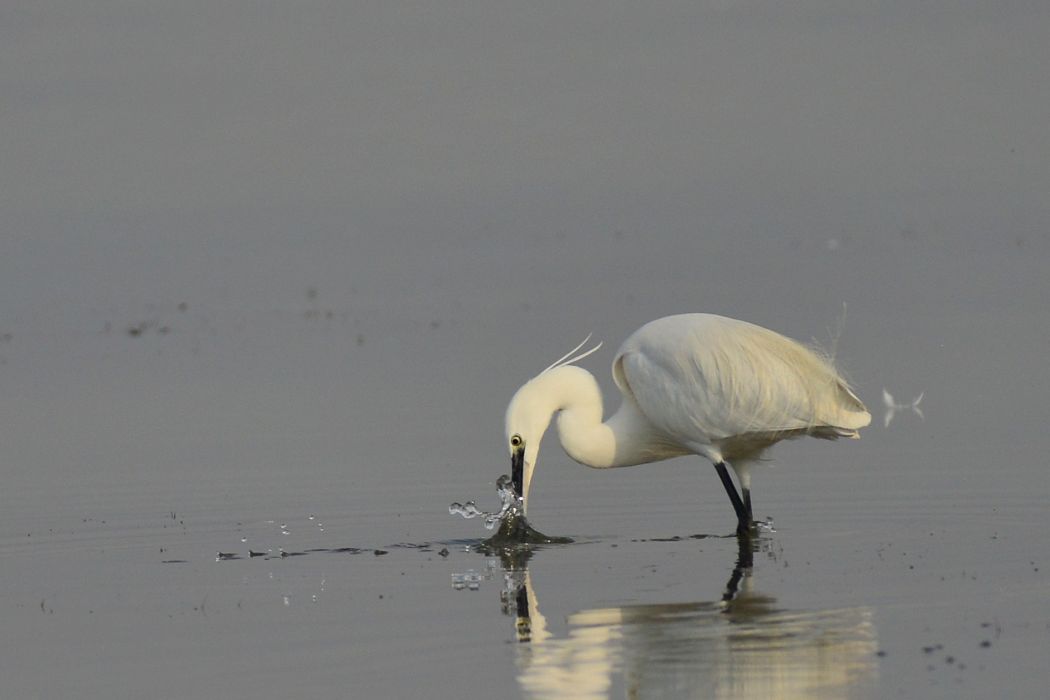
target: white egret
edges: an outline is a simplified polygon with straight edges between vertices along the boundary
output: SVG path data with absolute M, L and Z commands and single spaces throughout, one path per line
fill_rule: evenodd
M 612 374 L 623 398 L 619 410 L 604 423 L 601 392 L 594 376 L 573 364 L 595 351 L 599 346 L 574 357 L 586 341 L 522 386 L 513 397 L 506 412 L 506 437 L 512 459 L 512 478 L 525 510 L 542 437 L 555 413 L 561 445 L 572 460 L 599 469 L 644 464 L 693 453 L 712 461 L 736 512 L 739 532 L 748 533 L 752 525 L 750 466 L 777 441 L 809 435 L 824 439 L 859 438 L 859 429 L 869 424 L 872 417 L 829 360 L 797 342 L 758 325 L 710 314 L 685 314 L 661 318 L 644 325 L 625 341 L 613 359 Z M 735 471 L 743 494 L 742 499 L 727 471 L 727 461 Z

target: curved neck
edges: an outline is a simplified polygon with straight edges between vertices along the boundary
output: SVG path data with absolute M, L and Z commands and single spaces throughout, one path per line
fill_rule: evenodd
M 593 375 L 578 367 L 568 366 L 552 370 L 538 379 L 544 385 L 540 393 L 548 398 L 549 415 L 559 411 L 557 426 L 560 441 L 567 454 L 577 462 L 593 468 L 607 468 L 627 466 L 664 459 L 682 454 L 682 449 L 675 449 L 656 432 L 631 399 L 626 399 L 615 415 L 603 424 L 603 404 L 600 389 Z
M 610 426 L 602 422 L 603 412 L 603 403 L 600 390 L 593 376 L 581 370 L 586 376 L 562 385 L 564 392 L 557 423 L 559 438 L 565 452 L 574 460 L 589 467 L 602 468 L 615 466 L 618 440 L 616 435 Z

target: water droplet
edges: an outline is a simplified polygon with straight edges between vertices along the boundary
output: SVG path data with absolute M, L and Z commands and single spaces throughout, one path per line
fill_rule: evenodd
M 774 522 L 772 517 L 768 517 L 763 521 L 756 521 L 755 524 L 756 528 L 760 531 L 772 533 L 776 533 L 777 532 L 774 526 Z
M 480 589 L 480 585 L 486 576 L 472 569 L 470 569 L 464 572 L 451 574 L 453 590 L 462 590 L 466 589 L 475 591 Z
M 500 505 L 500 509 L 496 512 L 489 512 L 481 510 L 477 507 L 474 501 L 467 501 L 464 505 L 456 502 L 449 505 L 449 514 L 458 514 L 465 518 L 470 519 L 483 516 L 485 527 L 490 530 L 494 529 L 498 523 L 520 513 L 522 500 L 515 490 L 512 479 L 506 475 L 501 475 L 496 484 Z

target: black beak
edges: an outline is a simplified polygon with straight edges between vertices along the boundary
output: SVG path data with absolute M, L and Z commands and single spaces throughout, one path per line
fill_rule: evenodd
M 524 459 L 524 446 L 523 445 L 514 449 L 512 453 L 512 480 L 514 488 L 520 499 L 523 495 Z

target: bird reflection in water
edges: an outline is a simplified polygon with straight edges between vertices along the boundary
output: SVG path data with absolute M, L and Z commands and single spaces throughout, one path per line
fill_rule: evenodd
M 884 428 L 888 428 L 892 422 L 897 412 L 910 411 L 924 421 L 925 415 L 920 405 L 925 393 L 924 391 L 920 392 L 911 402 L 899 403 L 887 389 L 883 387 L 883 400 L 885 408 L 884 419 Z
M 540 698 L 606 698 L 616 684 L 622 683 L 625 697 L 664 695 L 727 698 L 752 697 L 804 698 L 841 696 L 849 688 L 875 682 L 877 641 L 869 607 L 808 611 L 778 610 L 775 598 L 753 591 L 754 554 L 761 540 L 744 536 L 738 538 L 737 558 L 722 594 L 714 601 L 632 605 L 581 610 L 569 616 L 566 636 L 553 634 L 539 608 L 538 597 L 527 566 L 534 549 L 522 547 L 487 552 L 500 557 L 505 577 L 500 601 L 504 613 L 514 618 L 518 647 L 519 683 L 526 696 Z

